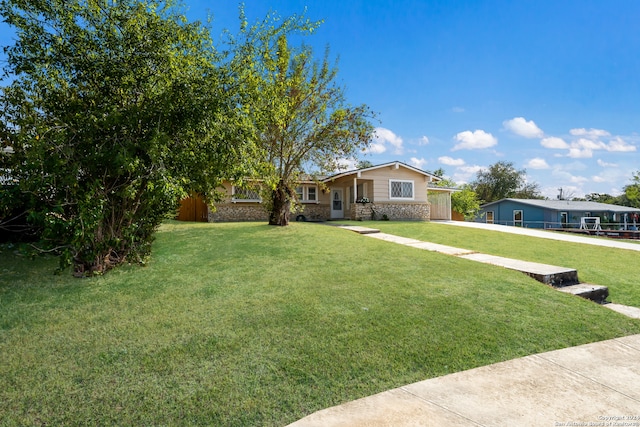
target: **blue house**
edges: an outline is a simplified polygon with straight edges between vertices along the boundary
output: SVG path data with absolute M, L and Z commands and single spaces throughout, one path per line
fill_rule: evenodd
M 482 205 L 476 222 L 481 222 L 533 228 L 579 228 L 585 225 L 593 227 L 597 221 L 603 228 L 608 227 L 626 229 L 632 229 L 640 224 L 640 209 L 609 204 L 583 201 L 553 200 L 525 199 L 514 199 L 508 198 Z

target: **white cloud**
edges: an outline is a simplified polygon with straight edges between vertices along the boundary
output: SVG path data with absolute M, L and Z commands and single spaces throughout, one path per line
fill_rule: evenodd
M 380 154 L 385 152 L 386 148 L 384 144 L 373 142 L 375 143 L 371 143 L 368 149 L 364 150 L 365 153 L 376 154 Z
M 417 159 L 419 158 L 413 157 L 410 160 L 410 164 L 420 169 L 424 169 L 422 168 L 427 164 L 427 160 L 426 160 L 423 158 Z
M 597 164 L 602 167 L 610 167 L 617 168 L 618 166 L 617 164 L 613 163 L 609 163 L 602 161 L 604 160 L 598 159 L 597 160 Z
M 606 149 L 606 144 L 600 141 L 583 138 L 579 138 L 578 140 L 571 143 L 571 147 L 574 148 L 584 149 L 589 150 L 593 150 Z
M 571 176 L 570 182 L 578 184 L 580 184 L 590 181 L 586 178 L 581 176 Z
M 392 131 L 385 128 L 379 127 L 374 130 L 373 141 L 369 148 L 364 153 L 380 154 L 386 152 L 387 148 L 387 144 L 395 148 L 392 154 L 402 154 L 404 150 L 403 147 L 403 139 L 397 135 Z
M 454 146 L 452 150 L 454 151 L 462 149 L 480 149 L 489 148 L 497 144 L 497 139 L 493 135 L 482 130 L 477 130 L 473 132 L 469 131 L 464 131 L 457 134 L 454 139 L 460 143 Z
M 485 170 L 488 170 L 488 168 L 484 166 L 475 165 L 473 166 L 468 166 L 460 167 L 459 170 L 463 172 L 468 173 L 477 174 L 477 172 Z
M 590 128 L 592 129 L 579 128 L 575 128 L 570 130 L 570 134 L 576 136 L 584 136 L 591 139 L 597 139 L 601 137 L 610 136 L 609 132 L 605 130 Z
M 476 178 L 477 173 L 482 170 L 486 170 L 488 168 L 481 166 L 476 165 L 472 166 L 466 166 L 458 167 L 452 177 L 452 180 L 458 184 L 465 184 L 472 181 Z
M 462 166 L 466 163 L 465 162 L 462 158 L 455 159 L 451 157 L 447 156 L 442 156 L 438 158 L 439 163 L 450 166 Z
M 583 138 L 579 138 L 578 140 L 571 142 L 570 147 L 568 154 L 568 157 L 575 158 L 589 158 L 593 157 L 593 150 L 603 149 L 605 146 L 603 142 L 597 141 L 593 141 L 589 139 Z
M 636 151 L 636 147 L 624 141 L 621 137 L 617 136 L 617 137 L 611 140 L 607 145 L 607 151 L 614 152 L 631 152 Z
M 504 121 L 503 124 L 504 128 L 512 132 L 517 135 L 527 138 L 542 138 L 544 135 L 544 133 L 532 120 L 528 121 L 522 117 L 517 117 L 510 120 Z
M 566 156 L 572 158 L 592 158 L 595 151 L 601 150 L 611 152 L 633 152 L 637 151 L 637 147 L 628 140 L 634 140 L 634 137 L 624 137 L 616 136 L 612 138 L 610 133 L 606 130 L 598 129 L 574 128 L 569 131 L 572 136 L 577 137 L 568 144 L 564 139 L 557 137 L 546 137 L 541 140 L 541 145 L 546 148 L 557 149 L 568 149 Z M 603 141 L 604 138 L 609 138 L 608 142 Z M 601 166 L 604 165 L 597 163 Z
M 569 148 L 569 146 L 562 138 L 554 137 L 546 137 L 548 138 L 543 138 L 540 142 L 543 147 L 554 149 L 564 149 Z
M 587 148 L 583 148 L 573 147 L 571 148 L 570 148 L 567 156 L 571 158 L 589 158 L 593 157 L 593 150 Z
M 465 112 L 465 109 L 461 107 L 453 107 L 452 110 L 452 112 L 457 113 L 461 113 Z
M 550 167 L 546 161 L 544 159 L 540 158 L 534 158 L 530 160 L 529 161 L 526 166 L 527 168 L 536 169 L 549 169 Z
M 429 144 L 429 138 L 426 136 L 422 136 L 419 140 L 418 145 L 425 145 Z
M 605 183 L 611 186 L 611 190 L 602 190 L 598 192 L 606 192 L 612 194 L 620 190 L 615 187 L 622 186 L 627 182 L 628 178 L 628 168 L 616 166 L 617 167 L 610 167 L 604 168 L 598 171 L 597 175 L 591 176 L 591 181 L 600 184 Z M 589 190 L 590 192 L 593 190 Z

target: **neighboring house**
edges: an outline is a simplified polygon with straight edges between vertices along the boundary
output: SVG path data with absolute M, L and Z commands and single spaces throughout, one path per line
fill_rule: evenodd
M 400 162 L 392 162 L 384 164 L 340 173 L 322 178 L 317 181 L 309 179 L 301 180 L 296 191 L 302 210 L 291 215 L 293 220 L 323 221 L 333 219 L 342 219 L 365 220 L 386 218 L 390 219 L 409 220 L 451 219 L 451 189 L 432 187 L 440 178 L 422 170 Z M 225 183 L 223 191 L 226 195 L 223 201 L 214 205 L 214 209 L 209 209 L 208 220 L 212 222 L 237 221 L 266 221 L 269 217 L 262 204 L 258 191 L 247 188 L 239 188 L 230 183 Z
M 638 220 L 640 209 L 609 204 L 583 201 L 553 200 L 523 199 L 513 199 L 509 198 L 482 205 L 476 222 L 484 222 L 504 225 L 519 226 L 534 228 L 578 228 L 595 224 L 593 220 L 583 220 L 583 218 L 597 218 L 603 228 L 608 224 L 613 224 L 617 227 L 633 227 Z

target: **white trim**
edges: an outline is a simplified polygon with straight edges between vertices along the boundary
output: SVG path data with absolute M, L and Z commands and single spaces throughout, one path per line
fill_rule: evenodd
M 405 168 L 426 176 L 432 177 L 433 180 L 438 181 L 442 179 L 430 173 L 425 171 L 401 162 L 390 162 L 366 168 L 355 170 L 347 171 L 335 174 L 321 180 L 326 183 L 334 181 L 343 177 L 355 174 L 355 175 L 374 170 L 387 167 L 399 169 L 401 167 Z
M 389 179 L 389 180 L 389 199 L 392 200 L 404 200 L 406 201 L 411 200 L 415 200 L 415 184 L 414 180 L 391 179 Z M 393 182 L 406 183 L 411 183 L 411 197 L 393 197 L 392 194 L 392 183 L 395 183 Z

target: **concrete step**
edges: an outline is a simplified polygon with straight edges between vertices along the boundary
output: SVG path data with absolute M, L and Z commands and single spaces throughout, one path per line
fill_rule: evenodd
M 595 285 L 586 283 L 577 284 L 568 286 L 558 287 L 557 290 L 591 300 L 600 304 L 604 303 L 609 294 L 608 289 L 606 286 Z
M 337 227 L 341 228 L 355 232 L 359 234 L 373 234 L 378 233 L 381 231 L 379 229 L 375 229 L 367 227 L 360 226 L 340 225 Z
M 498 266 L 522 272 L 543 283 L 555 287 L 561 287 L 574 285 L 579 283 L 577 270 L 569 268 L 518 260 L 491 255 L 476 253 L 459 255 L 460 259 L 461 258 Z

